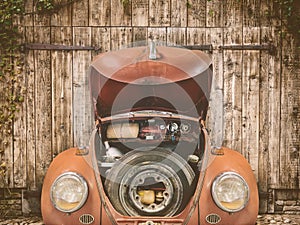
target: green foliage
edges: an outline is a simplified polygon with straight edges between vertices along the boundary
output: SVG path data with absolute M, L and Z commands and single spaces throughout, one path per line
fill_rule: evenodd
M 0 94 L 0 130 L 1 134 L 0 155 L 0 176 L 4 176 L 6 172 L 6 168 L 4 160 L 4 150 L 7 146 L 12 132 L 12 126 L 15 114 L 18 110 L 18 104 L 22 101 L 23 97 L 21 95 L 21 88 L 16 85 L 21 74 L 22 62 L 23 61 L 20 52 L 19 40 L 21 36 L 18 29 L 18 26 L 14 24 L 16 17 L 22 15 L 24 12 L 24 0 L 3 0 L 0 6 L 0 87 L 1 85 Z
M 12 141 L 13 124 L 16 119 L 16 114 L 19 110 L 19 106 L 24 100 L 22 82 L 24 78 L 24 75 L 22 70 L 24 62 L 21 44 L 21 38 L 22 36 L 19 31 L 21 25 L 17 23 L 18 19 L 20 22 L 25 14 L 25 4 L 26 0 L 2 0 L 0 6 L 0 88 L 0 133 L 1 137 L 0 146 L 0 177 L 4 178 L 7 169 L 4 158 L 5 150 Z M 32 14 L 37 13 L 47 13 L 51 14 L 62 7 L 62 5 L 70 4 L 74 0 L 34 0 L 35 10 Z
M 300 45 L 300 1 L 298 0 L 275 0 L 275 4 L 281 9 L 281 17 L 283 25 L 286 27 L 288 33 L 292 34 L 296 42 L 296 44 L 299 49 Z M 286 33 L 282 31 L 282 35 L 286 35 Z

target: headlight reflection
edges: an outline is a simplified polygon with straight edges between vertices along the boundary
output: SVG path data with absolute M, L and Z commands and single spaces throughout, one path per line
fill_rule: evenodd
M 82 207 L 86 200 L 88 195 L 88 187 L 86 182 L 83 177 L 75 173 L 71 172 L 67 172 L 57 177 L 51 187 L 51 195 L 50 193 L 51 200 L 55 208 L 63 212 L 73 212 L 77 210 Z
M 227 172 L 223 173 L 214 180 L 212 187 L 212 195 L 215 202 L 222 210 L 229 212 L 236 212 L 242 210 L 246 205 L 249 199 L 249 188 L 246 182 L 243 177 L 238 174 L 234 172 Z

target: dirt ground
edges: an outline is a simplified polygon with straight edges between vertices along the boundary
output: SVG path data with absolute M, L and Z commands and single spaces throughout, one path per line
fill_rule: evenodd
M 268 214 L 264 215 L 259 215 L 257 221 L 256 225 L 300 225 L 300 214 L 294 215 L 295 214 L 290 215 L 284 214 L 285 215 L 274 214 L 276 215 L 271 214 Z M 41 217 L 35 216 L 31 216 L 33 217 L 22 217 L 14 219 L 1 219 L 0 217 L 0 225 L 43 225 L 43 223 Z

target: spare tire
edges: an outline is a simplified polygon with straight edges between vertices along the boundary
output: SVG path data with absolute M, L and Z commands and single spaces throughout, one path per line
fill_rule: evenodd
M 181 157 L 175 153 L 164 148 L 156 148 L 152 150 L 144 149 L 133 150 L 122 157 L 111 169 L 107 175 L 105 183 L 106 192 L 112 204 L 118 212 L 124 215 L 135 216 L 171 216 L 181 211 L 185 206 L 189 200 L 193 191 L 191 190 L 193 181 L 195 177 L 195 173 L 186 161 Z

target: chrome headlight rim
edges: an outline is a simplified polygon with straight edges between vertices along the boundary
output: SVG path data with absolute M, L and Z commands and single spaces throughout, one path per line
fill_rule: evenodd
M 54 207 L 58 210 L 65 213 L 71 213 L 76 211 L 80 209 L 86 202 L 88 195 L 89 191 L 88 189 L 88 185 L 84 177 L 81 175 L 75 172 L 64 172 L 57 177 L 52 184 L 50 190 L 50 199 Z M 81 200 L 79 204 L 75 207 L 71 209 L 67 210 L 62 208 L 58 206 L 54 199 L 53 194 L 54 187 L 55 187 L 60 180 L 64 178 L 65 177 L 72 177 L 79 180 L 82 184 L 84 188 L 84 192 Z
M 230 171 L 226 172 L 224 172 L 220 174 L 214 179 L 211 190 L 212 196 L 215 203 L 219 208 L 227 212 L 231 213 L 238 212 L 244 209 L 248 203 L 249 202 L 250 194 L 249 195 L 250 191 L 249 186 L 246 181 L 241 175 L 236 172 Z M 247 190 L 247 195 L 243 204 L 239 207 L 235 209 L 226 208 L 226 207 L 222 205 L 218 198 L 216 194 L 216 187 L 219 182 L 226 177 L 234 177 L 240 180 L 246 188 Z

